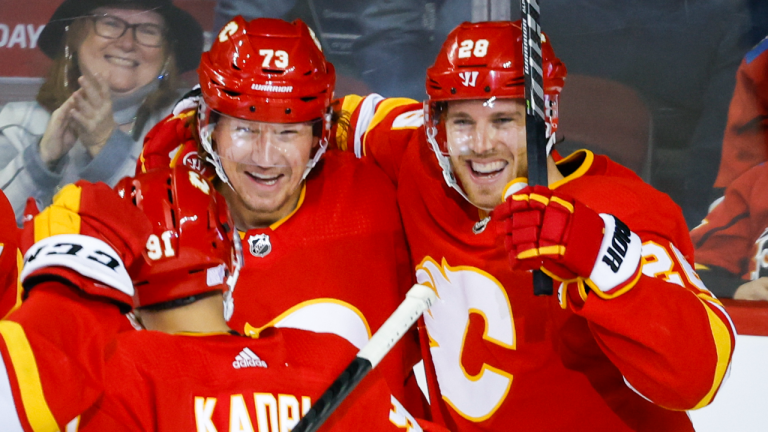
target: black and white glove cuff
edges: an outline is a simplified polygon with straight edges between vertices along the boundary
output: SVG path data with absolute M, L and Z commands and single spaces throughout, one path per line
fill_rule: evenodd
M 641 273 L 642 243 L 640 237 L 629 229 L 624 223 L 614 216 L 609 214 L 599 214 L 605 225 L 604 235 L 595 265 L 589 277 L 586 281 L 587 285 L 594 290 L 597 295 L 603 298 L 613 298 L 629 290 L 637 281 Z
M 83 276 L 90 278 L 115 289 L 129 296 L 133 296 L 134 288 L 130 277 L 119 255 L 104 241 L 88 236 L 77 234 L 63 234 L 46 238 L 34 244 L 26 253 L 24 259 L 24 266 L 20 278 L 23 283 L 27 277 L 40 270 L 49 267 L 63 267 L 71 269 Z

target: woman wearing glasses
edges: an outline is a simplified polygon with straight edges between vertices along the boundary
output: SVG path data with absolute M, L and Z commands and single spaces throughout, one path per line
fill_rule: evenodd
M 178 75 L 197 66 L 202 52 L 203 34 L 199 23 L 188 13 L 174 6 L 170 0 L 66 0 L 54 13 L 38 39 L 39 48 L 54 61 L 35 101 L 10 103 L 0 109 L 0 186 L 9 199 L 20 222 L 26 199 L 31 196 L 42 206 L 50 204 L 53 196 L 60 186 L 82 179 L 114 185 L 120 178 L 133 173 L 145 133 L 169 112 L 171 105 L 178 97 Z

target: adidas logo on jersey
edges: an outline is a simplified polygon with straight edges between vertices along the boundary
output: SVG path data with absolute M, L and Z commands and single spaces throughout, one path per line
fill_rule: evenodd
M 253 351 L 246 347 L 236 357 L 233 363 L 233 367 L 236 369 L 251 367 L 257 367 L 268 368 L 267 364 L 256 355 Z

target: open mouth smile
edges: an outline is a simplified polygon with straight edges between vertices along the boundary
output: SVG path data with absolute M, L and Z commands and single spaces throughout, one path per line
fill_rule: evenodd
M 139 66 L 139 62 L 127 58 L 108 55 L 105 55 L 105 59 L 111 64 L 118 66 L 129 68 L 134 68 Z
M 500 174 L 506 168 L 509 163 L 503 160 L 495 160 L 497 161 L 484 162 L 472 161 L 468 161 L 467 165 L 473 176 L 479 179 L 486 179 L 490 180 Z
M 283 174 L 271 175 L 263 174 L 248 172 L 246 170 L 245 174 L 255 182 L 259 184 L 267 186 L 271 186 L 277 183 L 280 178 L 285 176 Z

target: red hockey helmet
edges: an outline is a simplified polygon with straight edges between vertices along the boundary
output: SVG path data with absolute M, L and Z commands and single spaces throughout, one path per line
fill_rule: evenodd
M 476 99 L 486 100 L 490 107 L 496 98 L 525 98 L 521 22 L 500 21 L 498 22 L 462 23 L 449 34 L 434 64 L 427 71 L 426 87 L 429 100 L 425 104 L 425 129 L 427 140 L 435 152 L 447 183 L 468 199 L 456 180 L 450 162 L 448 145 L 442 119 L 448 101 Z M 549 140 L 548 151 L 554 143 L 558 122 L 558 99 L 563 87 L 567 71 L 564 64 L 556 57 L 547 37 L 542 33 L 542 58 L 547 130 Z
M 310 170 L 325 150 L 330 133 L 330 105 L 333 98 L 335 79 L 335 69 L 324 57 L 319 42 L 310 28 L 300 20 L 289 23 L 280 19 L 260 18 L 247 22 L 241 16 L 237 16 L 222 28 L 209 51 L 203 54 L 198 72 L 203 101 L 198 112 L 198 127 L 202 144 L 222 180 L 227 180 L 212 142 L 212 130 L 218 118 L 222 115 L 243 120 L 267 123 L 298 123 L 320 121 L 320 148 L 308 166 Z
M 200 174 L 183 166 L 158 169 L 121 180 L 115 188 L 124 199 L 130 199 L 147 215 L 153 226 L 153 233 L 149 238 L 133 282 L 135 287 L 134 307 L 144 307 L 218 290 L 229 294 L 236 280 L 241 261 L 236 231 L 224 199 Z
M 462 23 L 449 34 L 434 64 L 427 71 L 427 91 L 430 101 L 439 101 L 498 98 L 524 98 L 524 80 L 522 48 L 522 31 L 520 22 L 501 21 L 497 22 Z M 565 66 L 556 56 L 546 36 L 542 34 L 542 58 L 544 93 L 555 98 L 562 90 L 567 72 Z

